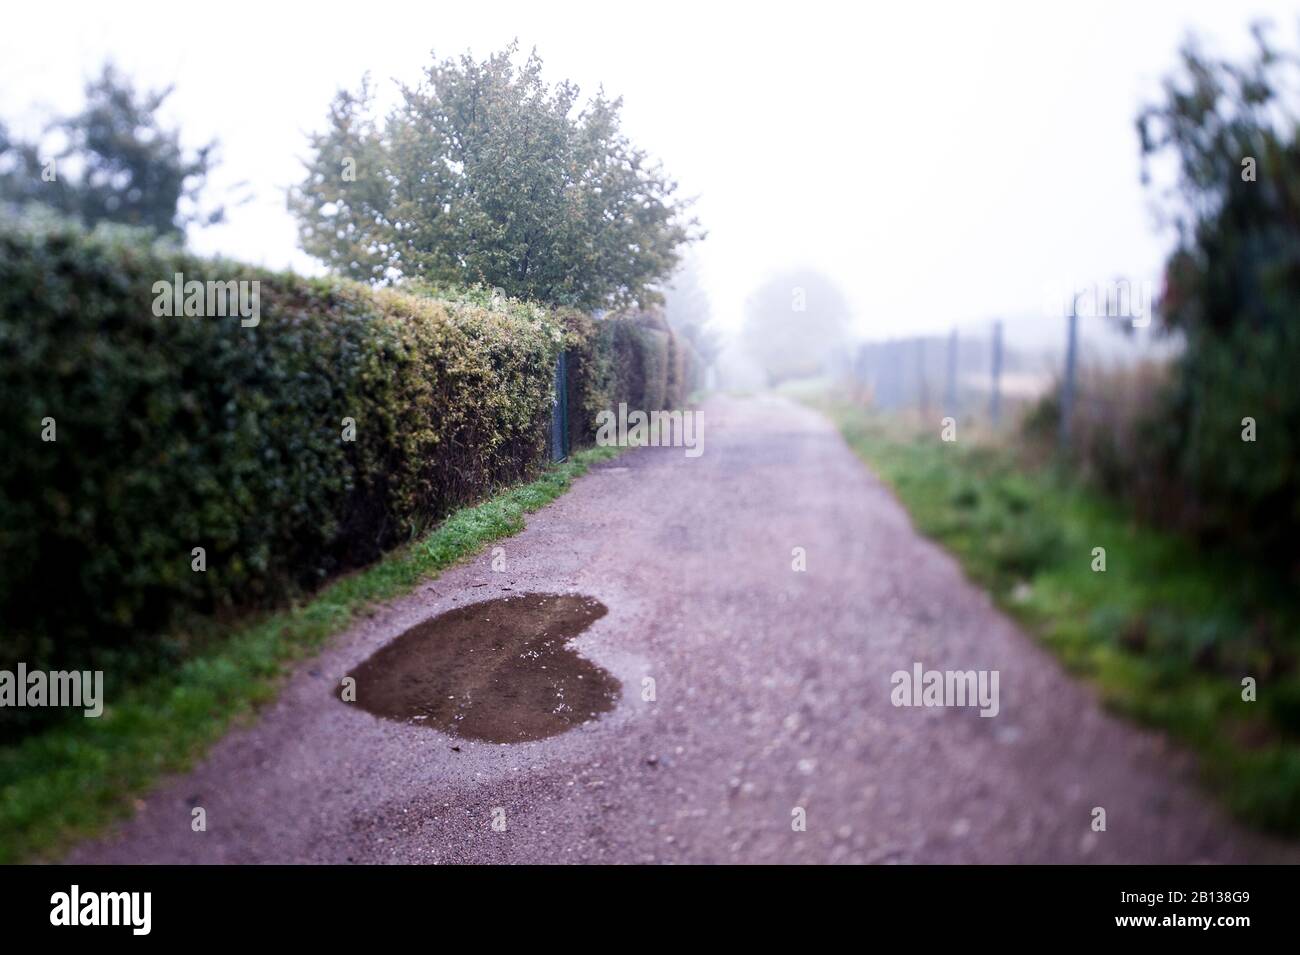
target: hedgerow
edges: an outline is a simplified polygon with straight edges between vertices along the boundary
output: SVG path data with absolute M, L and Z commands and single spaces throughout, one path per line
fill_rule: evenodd
M 339 573 L 365 564 L 456 508 L 530 474 L 544 462 L 557 356 L 570 348 L 571 421 L 585 441 L 598 408 L 644 400 L 645 368 L 661 362 L 639 330 L 472 291 L 430 294 L 374 289 L 347 280 L 307 278 L 199 258 L 126 232 L 86 232 L 67 225 L 23 226 L 0 223 L 0 427 L 0 617 L 0 668 L 84 668 L 187 651 L 180 634 L 189 622 L 279 603 Z M 261 321 L 245 328 L 238 317 L 160 317 L 154 314 L 154 284 L 181 273 L 186 280 L 258 281 Z M 617 362 L 610 349 L 615 339 L 632 343 Z M 194 570 L 194 548 L 203 548 L 207 570 Z
M 602 409 L 615 409 L 619 402 L 626 402 L 630 408 L 651 411 L 682 407 L 697 386 L 701 363 L 688 342 L 674 333 L 660 317 L 652 313 L 635 312 L 598 320 L 580 312 L 569 310 L 560 313 L 566 327 L 566 350 L 568 357 L 568 396 L 571 440 L 576 446 L 594 442 L 596 415 Z

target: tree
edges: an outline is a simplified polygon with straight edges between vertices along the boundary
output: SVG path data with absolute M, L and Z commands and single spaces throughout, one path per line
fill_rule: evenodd
M 664 310 L 669 324 L 681 334 L 693 347 L 706 367 L 716 361 L 721 350 L 721 345 L 717 331 L 710 325 L 711 311 L 709 297 L 700 280 L 697 261 L 689 256 L 674 273 L 664 289 Z
M 846 343 L 851 309 L 837 285 L 820 272 L 804 269 L 777 274 L 759 286 L 747 301 L 743 340 L 748 351 L 765 370 L 771 386 L 792 378 L 815 376 L 824 371 L 831 354 Z
M 290 207 L 298 218 L 302 248 L 335 270 L 364 281 L 419 279 L 433 283 L 482 284 L 501 288 L 511 296 L 590 309 L 646 305 L 659 300 L 652 284 L 670 273 L 678 261 L 677 247 L 698 237 L 696 222 L 685 217 L 689 203 L 676 198 L 677 185 L 619 130 L 620 101 L 599 93 L 575 114 L 579 89 L 566 81 L 551 87 L 542 80 L 542 62 L 535 52 L 517 69 L 513 64 L 516 44 L 480 63 L 468 56 L 433 63 L 419 87 L 402 87 L 402 104 L 381 124 L 371 118 L 372 98 L 367 81 L 357 93 L 341 92 L 332 103 L 328 130 L 313 137 L 305 182 L 291 194 Z
M 86 83 L 86 103 L 78 114 L 50 122 L 40 143 L 21 142 L 0 131 L 0 200 L 19 208 L 37 202 L 92 226 L 104 221 L 152 229 L 159 234 L 181 235 L 189 223 L 210 224 L 222 220 L 223 210 L 199 211 L 199 195 L 215 162 L 215 141 L 188 154 L 180 144 L 179 130 L 162 127 L 157 114 L 173 88 L 141 93 L 108 63 L 99 77 Z
M 1164 324 L 1180 333 L 1186 344 L 1175 366 L 1174 386 L 1164 416 L 1167 451 L 1194 498 L 1192 505 L 1200 527 L 1237 538 L 1244 545 L 1294 555 L 1294 535 L 1300 531 L 1300 393 L 1294 373 L 1300 365 L 1300 329 L 1295 308 L 1300 300 L 1300 140 L 1293 96 L 1300 78 L 1300 59 L 1273 49 L 1262 26 L 1254 27 L 1255 53 L 1243 64 L 1214 59 L 1190 39 L 1180 51 L 1180 71 L 1165 81 L 1163 102 L 1147 106 L 1137 118 L 1146 175 L 1147 158 L 1171 153 L 1176 162 L 1176 180 L 1161 196 L 1163 216 L 1176 227 L 1177 243 L 1166 264 L 1166 286 L 1162 307 Z M 1243 438 L 1245 417 L 1258 424 L 1248 444 Z

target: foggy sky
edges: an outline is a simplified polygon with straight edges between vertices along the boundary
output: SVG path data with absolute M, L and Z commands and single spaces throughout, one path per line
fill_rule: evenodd
M 1247 24 L 1262 15 L 1277 22 L 1276 42 L 1295 47 L 1300 6 L 1274 2 L 944 4 L 568 3 L 393 3 L 275 4 L 79 3 L 6 7 L 0 39 L 0 116 L 28 135 L 54 110 L 76 109 L 84 80 L 110 55 L 138 84 L 177 84 L 167 112 L 194 145 L 215 136 L 223 143 L 214 193 L 247 180 L 255 201 L 231 211 L 229 224 L 191 233 L 194 248 L 259 264 L 320 271 L 296 246 L 296 228 L 285 207 L 284 189 L 300 179 L 308 129 L 322 128 L 329 98 L 369 70 L 386 100 L 394 99 L 390 77 L 413 83 L 431 59 L 471 51 L 481 58 L 517 37 L 524 51 L 537 46 L 551 82 L 566 78 L 625 97 L 625 130 L 699 199 L 695 210 L 710 234 L 698 253 L 716 316 L 723 327 L 739 323 L 745 296 L 770 268 L 817 266 L 842 284 L 857 314 L 856 331 L 869 337 L 943 329 L 1000 315 L 1031 315 L 1041 306 L 1044 286 L 1125 276 L 1154 279 L 1171 238 L 1156 233 L 1141 185 L 1134 116 L 1141 103 L 1154 97 L 1187 29 L 1196 28 L 1218 52 L 1239 52 L 1248 46 Z

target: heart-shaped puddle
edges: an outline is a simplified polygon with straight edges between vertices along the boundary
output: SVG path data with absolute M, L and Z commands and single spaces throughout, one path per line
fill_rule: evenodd
M 598 600 L 575 595 L 523 594 L 465 606 L 423 621 L 390 642 L 352 671 L 356 705 L 380 717 L 430 726 L 463 738 L 509 743 L 534 740 L 556 735 L 613 708 L 622 686 L 617 679 L 565 645 L 608 611 Z M 348 700 L 346 682 L 339 697 Z

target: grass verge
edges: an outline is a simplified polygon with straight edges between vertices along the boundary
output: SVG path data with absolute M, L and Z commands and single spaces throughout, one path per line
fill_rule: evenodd
M 1296 635 L 1300 633 L 1300 602 L 1269 568 L 1246 566 L 1228 556 L 1203 553 L 1187 540 L 1136 523 L 1121 505 L 1084 488 L 1051 466 L 1030 466 L 1008 446 L 976 441 L 941 442 L 937 426 L 924 434 L 850 404 L 811 401 L 836 423 L 849 444 L 893 489 L 920 532 L 942 544 L 958 558 L 970 578 L 990 591 L 995 600 L 1060 657 L 1070 671 L 1090 679 L 1111 709 L 1172 734 L 1197 751 L 1208 784 L 1241 820 L 1278 834 L 1300 836 L 1300 687 Z M 1243 701 L 1243 679 L 1256 680 L 1257 702 Z M 1098 547 L 1105 549 L 1105 571 L 1094 570 Z
M 520 532 L 526 515 L 557 499 L 591 464 L 614 457 L 618 448 L 596 448 L 580 451 L 564 463 L 550 467 L 535 481 L 514 487 L 481 504 L 456 511 L 421 540 L 390 554 L 369 568 L 336 581 L 297 606 L 232 627 L 226 638 L 173 668 L 138 685 L 114 689 L 106 673 L 105 708 L 100 719 L 74 717 L 0 750 L 0 864 L 36 857 L 51 857 L 129 810 L 130 800 L 164 773 L 185 770 L 238 719 L 246 717 L 275 696 L 288 665 L 313 653 L 330 637 L 346 628 L 365 607 L 410 592 L 418 583 L 482 549 L 488 542 Z

